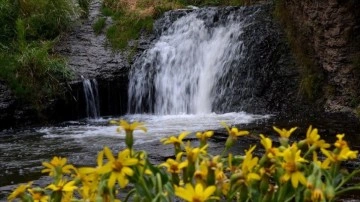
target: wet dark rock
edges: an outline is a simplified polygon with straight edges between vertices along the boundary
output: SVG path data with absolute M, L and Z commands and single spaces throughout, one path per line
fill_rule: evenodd
M 128 72 L 134 57 L 140 52 L 148 48 L 152 37 L 150 36 L 143 36 L 137 41 L 133 41 L 129 42 L 130 49 L 135 46 L 136 50 L 132 55 L 127 51 L 117 51 L 112 49 L 108 43 L 104 33 L 96 35 L 92 27 L 98 18 L 105 17 L 99 12 L 101 5 L 101 1 L 96 0 L 91 3 L 89 18 L 71 32 L 64 36 L 56 48 L 57 52 L 68 58 L 68 63 L 75 75 L 74 79 L 69 85 L 71 90 L 64 100 L 60 101 L 57 106 L 56 111 L 62 111 L 66 109 L 71 109 L 68 113 L 63 115 L 63 120 L 73 120 L 86 117 L 84 92 L 82 83 L 83 79 L 96 79 L 98 84 L 100 111 L 100 116 L 115 115 L 120 115 L 125 114 L 127 110 Z M 106 17 L 106 23 L 111 23 L 112 21 L 110 17 Z

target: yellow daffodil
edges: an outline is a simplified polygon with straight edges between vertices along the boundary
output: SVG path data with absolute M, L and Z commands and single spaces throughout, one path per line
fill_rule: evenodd
M 271 159 L 272 158 L 274 158 L 281 153 L 279 151 L 278 148 L 273 148 L 272 145 L 272 140 L 269 138 L 268 138 L 261 134 L 260 136 L 261 138 L 260 142 L 263 146 L 265 148 L 266 156 Z
M 11 201 L 17 198 L 21 198 L 24 193 L 26 192 L 27 188 L 29 188 L 31 186 L 32 182 L 30 182 L 26 184 L 22 184 L 15 189 L 8 197 L 7 199 L 10 201 Z
M 301 150 L 298 150 L 297 146 L 298 145 L 294 144 L 292 146 L 286 149 L 283 153 L 284 162 L 282 164 L 283 169 L 284 167 L 285 173 L 281 178 L 283 181 L 287 181 L 291 179 L 292 186 L 297 189 L 299 181 L 301 184 L 306 185 L 307 182 L 305 177 L 303 173 L 298 169 L 298 164 L 307 162 L 305 159 L 300 156 Z
M 49 200 L 49 196 L 46 195 L 42 189 L 28 189 L 28 190 L 32 197 L 33 201 L 34 202 L 48 202 Z
M 276 127 L 274 125 L 273 128 L 282 138 L 289 138 L 292 133 L 298 128 L 296 127 L 294 127 L 289 130 L 285 129 L 286 128 L 280 129 Z
M 75 181 L 72 181 L 68 182 L 64 180 L 60 180 L 59 182 L 55 184 L 51 184 L 46 187 L 47 189 L 51 189 L 52 191 L 59 192 L 57 191 L 61 192 L 65 192 L 63 193 L 69 192 L 73 192 L 76 188 L 77 190 L 77 186 L 75 185 Z
M 66 165 L 68 159 L 54 156 L 50 163 L 47 162 L 43 162 L 42 165 L 46 168 L 41 171 L 43 173 L 49 173 L 49 176 L 55 176 L 60 175 L 64 173 L 67 174 L 71 173 L 71 170 L 75 170 L 75 168 L 71 165 L 70 164 Z M 61 173 L 56 173 L 59 171 Z
M 305 138 L 306 145 L 307 143 L 310 148 L 313 144 L 316 148 L 329 148 L 330 146 L 330 144 L 326 143 L 325 140 L 320 139 L 320 135 L 318 133 L 318 129 L 314 128 L 314 130 L 311 125 L 310 125 L 308 129 L 306 135 L 306 140 Z
M 189 202 L 204 202 L 212 198 L 211 195 L 215 192 L 216 188 L 215 186 L 211 186 L 204 188 L 204 187 L 201 183 L 197 183 L 194 188 L 192 184 L 186 184 L 185 187 L 186 188 L 175 186 L 175 195 Z
M 111 151 L 108 147 L 104 147 L 104 153 L 105 155 L 109 161 L 103 166 L 98 170 L 99 174 L 103 174 L 111 172 L 111 174 L 109 178 L 108 185 L 110 188 L 114 187 L 114 186 L 117 180 L 121 188 L 124 188 L 129 182 L 129 181 L 126 176 L 132 176 L 135 172 L 129 167 L 135 165 L 138 163 L 138 159 L 134 158 L 131 158 L 129 149 L 126 149 L 118 153 L 118 155 L 117 159 L 115 159 Z
M 335 147 L 336 147 L 340 149 L 342 149 L 346 147 L 348 147 L 348 145 L 346 141 L 344 140 L 343 139 L 345 135 L 346 134 L 338 134 L 335 136 L 339 139 L 334 143 Z

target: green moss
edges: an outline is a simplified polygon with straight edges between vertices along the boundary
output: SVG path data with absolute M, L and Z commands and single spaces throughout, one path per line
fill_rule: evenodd
M 106 25 L 106 18 L 104 17 L 100 17 L 102 18 L 98 18 L 96 22 L 94 23 L 92 27 L 93 27 L 93 29 L 96 34 L 100 34 L 103 30 Z

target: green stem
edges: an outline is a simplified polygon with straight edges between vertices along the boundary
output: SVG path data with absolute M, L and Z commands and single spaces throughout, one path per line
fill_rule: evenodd
M 352 186 L 354 187 L 349 187 L 344 189 L 337 192 L 336 192 L 335 196 L 337 196 L 345 193 L 345 192 L 357 190 L 360 190 L 360 186 Z
M 133 189 L 126 195 L 126 197 L 124 201 L 125 202 L 127 202 L 129 200 L 130 196 L 132 196 L 136 191 L 137 190 Z
M 340 188 L 349 180 L 354 176 L 359 173 L 360 173 L 360 170 L 356 170 L 354 171 L 350 174 L 343 180 L 341 182 L 335 189 L 336 190 Z

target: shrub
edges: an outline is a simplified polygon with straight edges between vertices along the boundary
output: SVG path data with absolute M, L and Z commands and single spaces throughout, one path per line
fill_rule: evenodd
M 249 131 L 242 131 L 235 127 L 224 125 L 229 135 L 225 143 L 225 148 L 222 154 L 213 155 L 209 153 L 207 141 L 214 134 L 212 131 L 198 132 L 196 136 L 200 142 L 198 147 L 194 147 L 190 142 L 184 143 L 184 139 L 189 135 L 188 131 L 182 133 L 177 137 L 173 136 L 160 140 L 164 144 L 174 144 L 174 156 L 159 165 L 154 165 L 149 162 L 146 151 L 137 151 L 133 149 L 134 140 L 133 131 L 139 129 L 146 132 L 146 128 L 141 123 L 135 122 L 130 124 L 125 121 L 112 121 L 120 126 L 118 130 L 124 131 L 126 136 L 125 141 L 127 148 L 119 152 L 114 156 L 112 151 L 106 146 L 97 156 L 97 167 L 87 167 L 77 168 L 67 163 L 67 158 L 55 157 L 49 162 L 44 162 L 42 172 L 47 173 L 53 178 L 53 182 L 45 188 L 37 187 L 33 188 L 30 183 L 20 186 L 9 196 L 9 200 L 19 198 L 25 201 L 39 199 L 58 201 L 82 200 L 89 201 L 115 201 L 119 194 L 127 192 L 126 201 L 173 201 L 175 197 L 192 202 L 221 200 L 234 201 L 335 201 L 340 195 L 352 190 L 360 190 L 360 185 L 347 185 L 349 181 L 360 172 L 360 168 L 349 172 L 341 167 L 344 162 L 357 158 L 358 152 L 350 149 L 342 134 L 336 135 L 337 139 L 332 146 L 321 138 L 316 128 L 309 127 L 303 140 L 291 141 L 290 136 L 297 128 L 285 129 L 273 128 L 279 136 L 279 141 L 275 142 L 271 139 L 261 134 L 259 138 L 262 148 L 255 152 L 257 146 L 251 146 L 245 151 L 244 155 L 228 153 L 228 149 L 235 145 L 239 137 L 249 135 Z M 130 185 L 129 192 L 124 188 Z

